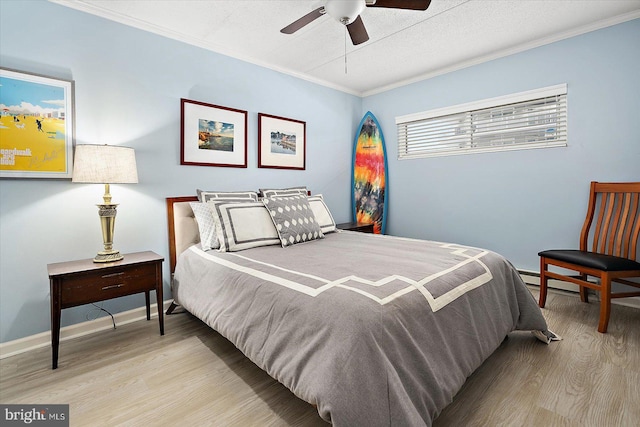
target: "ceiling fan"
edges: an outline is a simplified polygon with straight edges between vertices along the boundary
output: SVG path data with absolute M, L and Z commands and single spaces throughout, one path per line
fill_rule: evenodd
M 327 14 L 346 26 L 353 44 L 356 45 L 366 42 L 369 38 L 360 14 L 366 7 L 376 7 L 401 9 L 420 10 L 424 11 L 429 7 L 431 0 L 324 0 L 324 5 L 317 8 L 311 12 L 283 28 L 281 32 L 285 34 L 291 34 L 297 31 L 323 15 Z

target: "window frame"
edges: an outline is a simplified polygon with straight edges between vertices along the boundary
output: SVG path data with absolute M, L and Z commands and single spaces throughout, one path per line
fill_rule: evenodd
M 398 160 L 468 154 L 567 146 L 567 84 L 561 84 L 543 88 L 405 115 L 396 117 L 398 144 Z M 511 122 L 500 117 L 508 113 L 509 108 L 516 114 L 511 117 Z

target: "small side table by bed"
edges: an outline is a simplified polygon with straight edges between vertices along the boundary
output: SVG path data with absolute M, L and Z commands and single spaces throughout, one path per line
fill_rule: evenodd
M 337 229 L 354 231 L 366 233 L 373 233 L 374 231 L 373 223 L 365 223 L 349 222 L 351 223 L 346 223 L 336 224 Z
M 124 259 L 119 261 L 107 263 L 94 263 L 92 259 L 48 264 L 48 271 L 50 282 L 51 310 L 52 368 L 57 369 L 60 332 L 60 322 L 62 309 L 105 300 L 145 292 L 147 320 L 150 320 L 150 291 L 156 290 L 156 295 L 160 335 L 164 335 L 162 263 L 164 259 L 159 255 L 150 251 L 124 254 Z

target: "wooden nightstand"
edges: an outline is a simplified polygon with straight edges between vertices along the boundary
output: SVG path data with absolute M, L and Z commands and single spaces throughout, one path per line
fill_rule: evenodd
M 143 292 L 145 292 L 147 320 L 150 320 L 150 291 L 155 290 L 156 294 L 160 334 L 164 336 L 162 263 L 164 259 L 159 255 L 151 251 L 125 254 L 123 260 L 109 263 L 94 263 L 92 259 L 58 263 L 47 264 L 50 281 L 51 310 L 52 364 L 52 370 L 57 368 L 60 331 L 61 310 L 67 308 Z
M 374 233 L 374 227 L 373 223 L 361 223 L 351 222 L 349 223 L 343 223 L 335 225 L 338 229 L 345 230 L 356 231 L 366 233 Z

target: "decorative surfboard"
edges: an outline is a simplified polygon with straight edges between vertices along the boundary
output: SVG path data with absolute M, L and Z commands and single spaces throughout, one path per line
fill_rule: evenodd
M 388 182 L 387 173 L 386 151 L 383 133 L 377 120 L 371 112 L 367 112 L 360 123 L 354 140 L 352 180 L 353 220 L 359 223 L 374 223 L 374 233 L 384 234 L 386 227 L 387 201 L 387 186 Z

